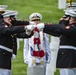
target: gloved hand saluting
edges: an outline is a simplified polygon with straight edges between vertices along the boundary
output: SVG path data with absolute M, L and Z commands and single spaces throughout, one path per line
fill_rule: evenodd
M 45 26 L 44 23 L 40 23 L 35 26 L 40 30 L 38 31 L 42 31 Z

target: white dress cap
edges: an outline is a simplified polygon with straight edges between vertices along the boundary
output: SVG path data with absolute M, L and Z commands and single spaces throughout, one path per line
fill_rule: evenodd
M 72 6 L 71 7 L 76 7 L 76 3 L 74 2 L 72 2 Z M 67 3 L 66 5 L 68 8 L 69 6 L 70 8 L 70 3 Z
M 70 16 L 72 17 L 76 17 L 76 12 L 75 11 L 71 11 L 73 12 L 70 12 Z
M 29 16 L 30 21 L 35 20 L 33 19 L 38 19 L 42 20 L 42 15 L 39 13 L 34 13 Z
M 18 11 L 14 10 L 16 11 L 10 10 L 5 10 L 5 14 L 7 12 L 11 12 L 10 16 L 15 15 L 19 14 L 18 13 Z
M 65 5 L 69 8 L 71 8 L 75 10 L 76 12 L 76 3 L 74 2 L 73 1 L 71 6 L 70 7 L 70 3 L 68 3 Z
M 73 11 L 73 9 L 69 8 L 65 9 L 67 10 L 63 10 L 65 11 L 65 15 L 70 15 L 70 13 L 68 13 Z
M 70 15 L 72 17 L 76 17 L 76 11 L 75 11 L 72 9 L 67 8 L 69 9 L 65 10 L 65 14 L 68 15 Z
M 0 12 L 2 11 L 6 11 L 4 10 L 9 6 L 5 5 L 0 5 Z
M 12 15 L 17 15 L 19 13 L 16 11 L 6 10 L 5 13 L 1 14 L 4 16 L 2 17 L 8 17 Z

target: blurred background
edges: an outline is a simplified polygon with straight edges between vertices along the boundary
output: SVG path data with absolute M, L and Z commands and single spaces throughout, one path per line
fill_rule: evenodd
M 42 14 L 43 17 L 42 22 L 43 22 L 58 23 L 59 19 L 64 15 L 64 13 L 63 9 L 58 9 L 58 0 L 0 0 L 0 5 L 8 5 L 8 8 L 6 9 L 11 10 L 17 10 L 19 14 L 18 13 L 17 19 L 28 20 L 29 20 L 29 15 L 34 12 L 38 12 Z M 12 72 L 13 74 L 11 75 L 28 75 L 26 74 L 27 72 L 27 66 L 28 65 L 24 64 L 23 57 L 23 44 L 24 44 L 23 40 L 21 41 L 20 42 L 20 47 L 17 53 L 16 59 L 12 60 Z M 56 70 L 55 75 L 59 75 L 59 69 L 57 69 L 57 72 Z M 76 2 L 76 0 L 73 0 L 71 1 Z M 67 2 L 68 4 L 68 1 Z

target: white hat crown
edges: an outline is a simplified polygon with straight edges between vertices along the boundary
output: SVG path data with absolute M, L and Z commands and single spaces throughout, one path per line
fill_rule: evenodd
M 70 15 L 72 17 L 76 17 L 76 11 L 72 9 L 67 9 L 66 11 L 65 9 L 65 14 L 68 15 Z
M 76 11 L 76 2 L 72 2 L 71 6 L 70 7 L 70 3 L 68 3 L 66 4 L 67 8 L 72 9 Z
M 5 11 L 5 9 L 9 6 L 5 5 L 0 5 L 0 11 Z
M 17 15 L 19 13 L 16 11 L 6 10 L 5 13 L 1 14 L 4 16 L 2 17 L 8 17 L 13 15 Z
M 71 7 L 76 7 L 76 2 L 72 2 L 72 6 Z M 69 6 L 70 8 L 70 3 L 67 3 L 66 5 L 68 8 Z
M 33 19 L 31 18 L 38 17 L 41 21 L 42 19 L 42 15 L 39 13 L 34 13 L 30 15 L 29 18 L 31 20 Z
M 70 16 L 72 17 L 76 17 L 76 12 L 75 11 L 71 11 L 73 12 L 70 12 Z

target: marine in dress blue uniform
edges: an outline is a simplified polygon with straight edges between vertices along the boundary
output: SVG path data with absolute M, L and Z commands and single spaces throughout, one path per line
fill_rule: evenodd
M 11 22 L 13 26 L 17 26 L 28 25 L 30 24 L 30 22 L 26 20 L 27 21 L 21 20 L 17 20 L 17 17 L 16 19 L 18 12 L 17 11 L 7 10 L 6 9 L 7 12 L 12 11 L 14 13 L 10 14 L 10 16 Z M 32 35 L 30 35 L 26 37 L 25 37 L 26 35 L 26 33 L 22 33 L 19 35 L 20 34 L 16 35 L 17 34 L 13 35 L 13 52 L 12 59 L 15 59 L 17 54 L 17 38 L 30 38 Z
M 74 10 L 68 11 L 67 11 L 71 17 L 70 16 L 69 23 L 67 26 L 64 24 L 46 24 L 44 25 L 43 23 L 39 25 L 37 25 L 37 28 L 42 29 L 40 28 L 45 28 L 43 29 L 44 33 L 48 33 L 49 34 L 54 33 L 60 35 L 60 44 L 58 53 L 57 58 L 57 60 L 56 67 L 62 69 L 60 68 L 68 69 L 67 74 L 65 75 L 76 75 L 76 40 L 75 42 L 76 38 L 75 40 L 76 34 L 76 12 Z
M 27 27 L 27 29 L 30 27 L 26 26 L 28 27 L 24 26 L 11 26 L 11 20 L 9 16 L 11 15 L 8 15 L 12 13 L 10 12 L 6 13 L 6 12 L 2 14 L 4 19 L 4 20 L 3 24 L 4 22 L 3 26 L 0 26 L 0 28 L 4 27 L 5 28 L 1 31 L 0 32 L 0 74 L 3 75 L 11 75 L 11 60 L 13 49 L 13 35 L 16 35 L 14 34 L 19 35 L 17 36 L 24 34 L 26 30 Z M 24 37 L 28 37 L 27 34 L 26 36 L 22 36 Z M 9 20 L 9 21 L 8 22 L 8 20 Z M 21 33 L 22 33 L 23 34 L 21 34 Z

